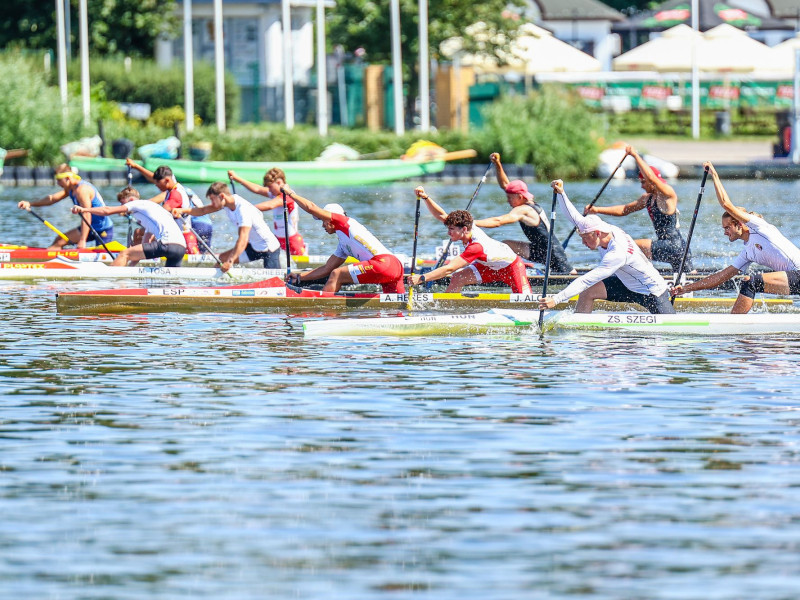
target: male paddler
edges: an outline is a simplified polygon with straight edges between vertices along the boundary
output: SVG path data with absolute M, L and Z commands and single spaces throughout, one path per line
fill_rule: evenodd
M 289 232 L 285 231 L 282 195 L 280 191 L 286 184 L 286 175 L 282 169 L 275 167 L 265 173 L 262 186 L 250 182 L 240 177 L 232 170 L 228 171 L 228 175 L 231 180 L 240 183 L 251 192 L 268 198 L 269 199 L 254 206 L 263 212 L 272 211 L 273 221 L 273 229 L 282 249 L 286 250 L 286 240 L 288 235 L 290 255 L 295 256 L 303 256 L 307 254 L 306 245 L 298 229 L 299 219 L 299 211 L 293 199 L 286 197 L 286 205 L 288 226 Z
M 557 294 L 540 298 L 540 309 L 550 309 L 574 296 L 579 295 L 575 312 L 582 313 L 592 312 L 594 300 L 607 300 L 617 302 L 631 302 L 641 305 L 651 313 L 675 313 L 670 300 L 666 282 L 630 236 L 618 227 L 606 223 L 596 215 L 583 216 L 567 197 L 561 180 L 554 180 L 550 185 L 556 192 L 560 207 L 577 229 L 583 243 L 587 248 L 598 251 L 602 257 L 599 265 L 575 280 Z
M 244 198 L 236 194 L 232 194 L 228 185 L 223 182 L 214 182 L 208 189 L 206 195 L 210 202 L 207 206 L 189 208 L 181 207 L 173 209 L 173 214 L 177 219 L 184 215 L 201 216 L 222 210 L 237 228 L 238 236 L 234 246 L 219 255 L 222 271 L 227 272 L 235 263 L 245 263 L 256 260 L 262 260 L 264 268 L 280 268 L 280 247 L 276 238 L 264 220 L 263 214 Z
M 511 208 L 509 212 L 500 216 L 478 219 L 473 224 L 484 229 L 493 228 L 512 223 L 518 222 L 528 241 L 503 240 L 513 251 L 525 260 L 543 265 L 546 261 L 550 223 L 545 211 L 536 201 L 523 180 L 510 181 L 503 168 L 499 153 L 492 153 L 489 158 L 495 166 L 496 176 L 499 187 L 505 192 L 507 201 Z M 562 274 L 576 273 L 569 261 L 561 244 L 554 232 L 551 262 L 551 273 Z
M 721 221 L 723 232 L 731 242 L 741 239 L 744 243 L 742 250 L 730 266 L 695 282 L 672 288 L 672 294 L 678 296 L 689 292 L 717 287 L 739 273 L 747 270 L 753 262 L 771 268 L 773 272 L 758 273 L 744 278 L 736 301 L 731 312 L 737 314 L 746 313 L 751 309 L 756 292 L 785 295 L 800 294 L 800 250 L 775 227 L 758 215 L 732 203 L 713 166 L 709 161 L 703 164 L 712 176 L 718 201 L 724 210 Z
M 120 192 L 117 197 L 122 206 L 110 207 L 105 206 L 85 208 L 79 205 L 74 206 L 72 210 L 75 214 L 88 213 L 94 215 L 107 216 L 116 214 L 129 215 L 145 229 L 142 243 L 128 247 L 119 253 L 113 262 L 112 266 L 134 265 L 143 259 L 166 257 L 166 267 L 179 267 L 187 250 L 183 234 L 171 214 L 159 205 L 148 200 L 141 200 L 137 190 L 129 186 Z
M 281 191 L 316 219 L 322 221 L 322 226 L 326 233 L 337 236 L 338 240 L 337 248 L 324 265 L 303 273 L 293 273 L 291 282 L 298 283 L 328 277 L 323 292 L 337 292 L 344 284 L 381 284 L 383 293 L 404 294 L 405 290 L 403 279 L 404 271 L 401 261 L 394 255 L 365 227 L 355 219 L 348 216 L 339 204 L 331 203 L 321 208 L 313 202 L 297 194 L 285 185 Z M 360 262 L 344 264 L 348 257 L 353 257 Z
M 20 209 L 27 210 L 33 207 L 49 206 L 69 197 L 74 205 L 86 208 L 95 207 L 104 207 L 105 203 L 100 193 L 94 185 L 83 179 L 66 164 L 62 164 L 55 168 L 55 179 L 61 190 L 34 202 L 21 201 L 17 204 Z M 58 250 L 71 243 L 82 249 L 86 247 L 87 242 L 93 242 L 97 245 L 113 241 L 113 223 L 109 217 L 96 215 L 91 218 L 91 225 L 99 235 L 99 239 L 95 236 L 87 222 L 82 219 L 79 226 L 66 232 L 67 240 L 58 236 L 47 250 Z
M 646 208 L 656 234 L 656 239 L 636 239 L 636 243 L 649 260 L 669 263 L 676 272 L 679 268 L 686 245 L 680 230 L 678 204 L 678 198 L 674 188 L 665 181 L 658 169 L 647 164 L 632 146 L 626 146 L 626 154 L 633 157 L 639 170 L 639 177 L 644 193 L 637 199 L 627 204 L 604 207 L 586 205 L 584 214 L 599 214 L 613 216 L 624 216 Z M 686 271 L 692 271 L 691 255 L 687 253 Z
M 424 200 L 431 214 L 446 226 L 451 241 L 464 244 L 464 251 L 441 267 L 424 274 L 413 274 L 411 280 L 413 285 L 451 276 L 447 292 L 458 292 L 466 285 L 494 282 L 502 282 L 510 286 L 513 293 L 532 293 L 523 260 L 506 244 L 493 240 L 474 224 L 472 215 L 466 210 L 455 210 L 449 214 L 427 195 L 421 186 L 414 191 L 418 197 Z

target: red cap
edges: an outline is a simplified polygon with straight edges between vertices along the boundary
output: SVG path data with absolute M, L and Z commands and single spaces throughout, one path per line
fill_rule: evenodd
M 650 166 L 651 169 L 653 173 L 659 180 L 664 181 L 666 181 L 665 180 L 661 174 L 659 169 L 653 166 Z M 641 171 L 639 173 L 639 178 L 640 180 L 644 180 L 644 178 Z
M 506 186 L 505 191 L 508 194 L 521 194 L 527 200 L 532 200 L 534 196 L 529 192 L 526 184 L 521 180 L 514 180 L 509 182 Z

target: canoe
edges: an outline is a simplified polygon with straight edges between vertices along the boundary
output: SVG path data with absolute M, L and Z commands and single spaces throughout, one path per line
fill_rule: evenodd
M 724 313 L 681 313 L 670 315 L 653 315 L 646 313 L 616 312 L 580 314 L 564 311 L 550 311 L 545 314 L 544 331 L 563 330 L 598 330 L 630 333 L 707 336 L 714 335 L 775 335 L 800 333 L 800 313 L 754 313 L 743 315 Z M 352 319 L 333 319 L 303 322 L 303 328 L 305 337 L 354 336 L 410 336 L 538 333 L 539 311 L 529 310 L 493 309 L 481 313 L 457 315 L 437 315 Z
M 442 159 L 425 162 L 408 161 L 398 159 L 343 161 L 250 162 L 234 161 L 195 161 L 175 159 L 146 159 L 143 166 L 152 171 L 161 165 L 169 166 L 178 180 L 185 183 L 212 183 L 216 181 L 228 181 L 227 170 L 234 170 L 240 177 L 255 183 L 262 183 L 264 174 L 271 168 L 276 167 L 283 169 L 291 183 L 298 186 L 355 186 L 376 184 L 418 177 L 441 172 L 447 159 L 447 155 Z M 128 172 L 124 160 L 89 157 L 74 157 L 69 164 L 81 172 L 115 172 L 123 176 Z M 205 190 L 197 190 L 202 196 Z
M 72 249 L 53 251 L 42 248 L 6 248 L 0 245 L 0 263 L 43 262 L 59 258 L 81 262 L 96 262 L 109 263 L 116 257 L 105 252 L 102 248 Z M 304 256 L 291 256 L 292 267 L 296 269 L 317 267 L 325 264 L 330 257 L 325 255 L 308 255 Z M 183 262 L 186 265 L 216 265 L 215 259 L 207 254 L 185 255 Z M 152 266 L 163 263 L 165 259 L 142 260 L 139 264 Z M 285 254 L 280 254 L 281 265 L 285 267 Z M 355 259 L 350 259 L 346 262 L 356 262 Z
M 152 266 L 115 267 L 102 263 L 73 261 L 60 257 L 46 262 L 16 263 L 0 263 L 0 280 L 67 279 L 73 280 L 82 279 L 136 279 L 186 281 L 214 280 L 219 281 L 255 281 L 283 275 L 285 271 L 281 269 L 274 269 L 235 267 L 229 271 L 230 275 L 222 273 L 218 268 L 206 267 L 174 267 Z
M 306 289 L 298 291 L 286 287 L 281 277 L 276 276 L 271 279 L 242 285 L 213 287 L 188 287 L 117 289 L 65 292 L 57 294 L 57 307 L 59 311 L 88 313 L 105 312 L 201 311 L 220 310 L 237 311 L 260 310 L 273 310 L 287 312 L 316 310 L 324 312 L 343 311 L 350 309 L 369 309 L 402 310 L 407 308 L 408 295 L 355 292 L 330 293 Z M 529 308 L 536 305 L 536 294 L 514 294 L 484 291 L 465 291 L 458 293 L 418 292 L 414 294 L 414 308 L 420 310 L 470 310 L 504 307 Z M 729 298 L 678 298 L 675 307 L 680 310 L 728 310 L 735 299 Z M 777 309 L 792 307 L 792 301 L 787 299 L 770 299 L 766 305 Z M 598 309 L 618 309 L 623 305 L 606 302 L 597 302 Z M 567 302 L 559 307 L 568 307 Z

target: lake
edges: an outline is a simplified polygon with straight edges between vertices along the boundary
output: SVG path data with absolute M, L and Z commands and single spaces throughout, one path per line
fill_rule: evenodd
M 256 313 L 66 316 L 55 312 L 55 292 L 137 283 L 85 282 L 2 282 L 0 345 L 0 598 L 75 599 L 297 598 L 306 599 L 613 599 L 794 600 L 800 588 L 800 412 L 797 407 L 799 338 L 663 337 L 571 332 L 546 336 L 330 339 L 303 339 L 301 314 Z M 395 251 L 410 254 L 414 206 L 413 183 L 349 190 L 304 188 L 293 181 L 298 192 L 320 203 L 339 202 Z M 735 203 L 757 210 L 795 241 L 800 241 L 796 206 L 800 183 L 741 181 L 726 186 Z M 53 236 L 38 221 L 15 208 L 16 201 L 44 196 L 55 188 L 6 188 L 1 191 L 0 241 L 45 246 Z M 741 247 L 722 236 L 713 188 L 709 182 L 692 245 L 698 265 L 724 268 Z M 425 189 L 448 210 L 464 206 L 476 186 L 432 184 Z M 473 212 L 480 216 L 501 215 L 507 205 L 493 181 L 486 181 Z M 300 224 L 313 254 L 329 254 L 336 244 L 305 214 Z M 419 249 L 428 254 L 444 237 L 444 228 L 423 211 Z M 688 227 L 700 183 L 677 182 L 684 227 Z M 636 182 L 609 185 L 599 203 L 630 202 L 639 192 Z M 653 235 L 648 218 L 641 213 L 612 221 L 636 237 Z M 75 220 L 63 203 L 36 210 L 65 231 Z M 601 181 L 565 185 L 576 204 L 591 201 Z M 215 249 L 225 250 L 234 239 L 226 218 L 216 218 Z M 568 251 L 577 265 L 592 265 L 598 258 L 573 238 Z M 550 189 L 539 182 L 531 187 L 549 213 Z M 498 239 L 521 239 L 518 226 L 489 232 Z M 561 213 L 556 228 L 562 239 L 569 229 Z M 117 238 L 124 241 L 126 225 L 117 219 Z M 101 189 L 113 205 L 116 189 Z

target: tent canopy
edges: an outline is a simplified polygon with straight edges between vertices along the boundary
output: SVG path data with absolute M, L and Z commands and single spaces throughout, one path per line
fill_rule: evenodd
M 745 29 L 768 30 L 793 30 L 792 25 L 771 17 L 757 14 L 736 6 L 734 2 L 723 2 L 719 0 L 698 0 L 699 31 L 707 31 L 722 24 L 726 24 Z M 631 30 L 654 31 L 664 30 L 680 24 L 691 25 L 691 0 L 669 0 L 652 11 L 648 11 L 630 18 L 613 26 L 613 31 L 627 31 Z
M 442 43 L 440 49 L 443 55 L 451 58 L 458 55 L 462 65 L 471 66 L 479 73 L 506 73 L 511 72 L 529 74 L 552 72 L 593 72 L 602 70 L 602 64 L 595 58 L 554 37 L 551 32 L 531 23 L 527 23 L 520 26 L 517 37 L 511 41 L 506 52 L 499 51 L 492 56 L 461 53 L 464 42 L 459 38 L 451 38 Z
M 767 46 L 751 38 L 743 31 L 729 25 L 720 25 L 703 34 L 697 33 L 686 25 L 679 25 L 666 31 L 659 37 L 613 59 L 614 70 L 641 71 L 677 72 L 691 71 L 692 66 L 692 39 L 696 41 L 697 62 L 699 70 L 707 72 L 751 72 L 769 69 L 774 61 L 773 51 Z

